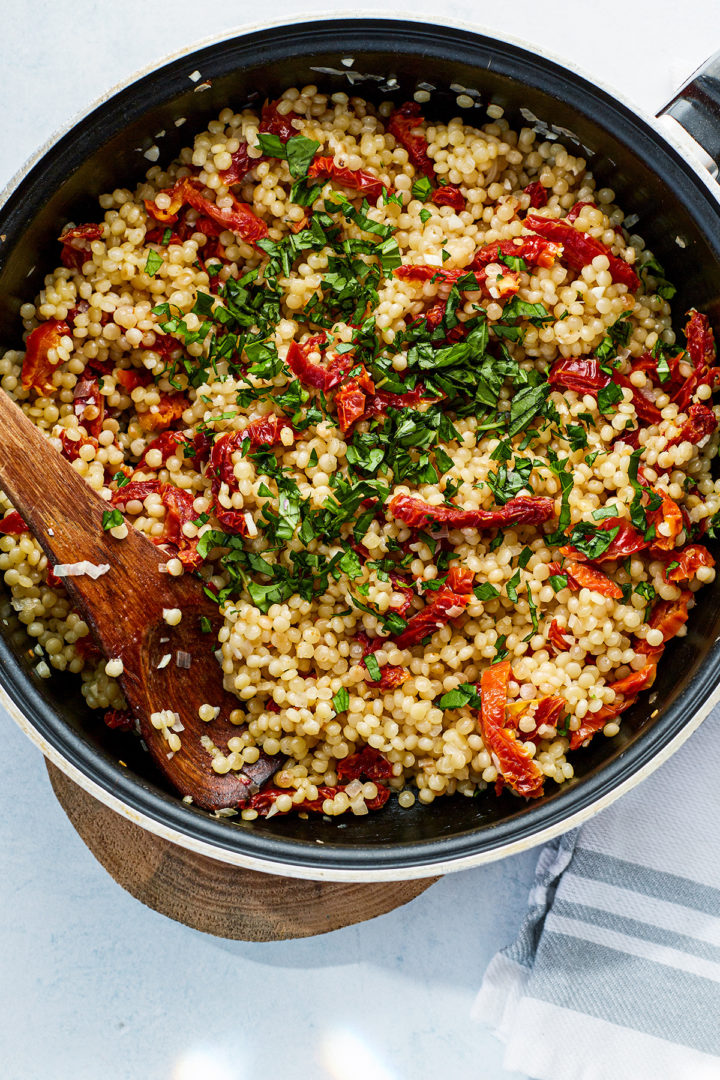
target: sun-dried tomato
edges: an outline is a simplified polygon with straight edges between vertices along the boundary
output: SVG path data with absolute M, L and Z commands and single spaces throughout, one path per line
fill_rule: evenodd
M 567 709 L 567 704 L 564 699 L 556 696 L 548 696 L 540 699 L 537 706 L 534 717 L 538 728 L 544 725 L 555 727 L 561 716 Z
M 145 235 L 145 244 L 152 243 L 166 247 L 172 244 L 182 244 L 183 238 L 176 232 L 171 231 L 169 236 L 166 236 L 168 229 L 158 226 L 147 231 Z
M 62 246 L 61 259 L 63 266 L 80 271 L 85 262 L 92 258 L 91 242 L 102 238 L 102 227 L 98 224 L 89 223 L 84 225 L 77 226 L 65 231 L 58 239 Z
M 606 256 L 609 263 L 609 271 L 614 283 L 625 285 L 632 293 L 640 288 L 640 280 L 630 265 L 615 255 L 602 243 L 593 237 L 576 229 L 562 221 L 528 213 L 524 223 L 528 229 L 563 245 L 563 259 L 571 269 L 579 272 L 598 255 Z
M 595 204 L 589 201 L 577 201 L 571 208 L 564 220 L 567 223 L 574 222 L 579 216 L 583 208 L 590 206 L 595 206 Z
M 475 255 L 469 269 L 477 270 L 490 263 L 499 261 L 500 256 L 521 258 L 530 266 L 551 267 L 562 254 L 562 245 L 540 236 L 524 236 L 516 239 L 498 241 L 484 246 Z
M 332 157 L 315 157 L 308 168 L 308 177 L 334 181 L 348 188 L 362 193 L 369 199 L 373 200 L 379 198 L 382 193 L 391 191 L 384 182 L 369 172 L 362 170 L 353 170 L 337 164 Z
M 247 204 L 239 202 L 232 194 L 227 195 L 233 205 L 221 208 L 202 194 L 203 189 L 200 183 L 187 177 L 177 181 L 173 187 L 164 191 L 171 199 L 170 207 L 162 211 L 153 200 L 145 200 L 146 210 L 156 219 L 169 224 L 174 223 L 182 206 L 188 204 L 223 228 L 233 232 L 248 243 L 253 244 L 268 235 L 268 225 L 255 214 Z
M 102 657 L 101 651 L 91 636 L 89 634 L 79 638 L 74 642 L 76 651 L 82 660 L 88 664 L 96 664 Z
M 195 520 L 198 516 L 193 506 L 195 496 L 192 492 L 178 488 L 171 484 L 163 484 L 161 492 L 161 497 L 166 509 L 164 540 L 177 548 L 177 556 L 187 569 L 196 569 L 203 561 L 197 550 L 198 537 L 186 537 L 183 529 L 184 525 Z
M 480 686 L 481 696 L 480 725 L 485 748 L 490 751 L 506 784 L 518 793 L 526 797 L 540 797 L 543 793 L 544 775 L 539 766 L 530 755 L 528 747 L 518 739 L 516 731 L 507 727 L 505 718 L 511 667 L 507 660 L 492 665 L 482 673 Z
M 598 523 L 596 527 L 598 531 L 606 531 L 618 528 L 617 533 L 606 550 L 591 560 L 593 562 L 601 562 L 624 558 L 648 547 L 650 542 L 626 519 L 619 517 L 609 517 Z M 579 562 L 587 562 L 589 557 L 571 545 L 567 545 L 560 549 L 561 554 Z
M 654 402 L 633 385 L 628 376 L 615 371 L 612 376 L 611 381 L 620 386 L 629 389 L 632 393 L 632 401 L 638 418 L 642 423 L 658 425 L 662 419 L 660 410 L 655 406 Z
M 400 280 L 415 281 L 433 281 L 439 285 L 454 285 L 469 274 L 473 274 L 477 284 L 477 290 L 472 284 L 464 288 L 464 292 L 480 291 L 494 299 L 504 299 L 517 293 L 519 286 L 519 273 L 503 268 L 501 275 L 495 278 L 488 277 L 486 265 L 480 265 L 477 269 L 465 268 L 446 269 L 426 264 L 405 264 L 392 271 Z M 435 321 L 437 326 L 443 320 L 445 305 Z M 429 313 L 427 313 L 428 325 L 430 325 Z
M 93 437 L 82 437 L 75 439 L 71 438 L 70 433 L 65 429 L 60 433 L 61 451 L 62 455 L 69 461 L 74 461 L 79 457 L 81 448 L 86 445 L 91 445 L 97 451 L 99 444 L 97 439 Z
M 267 816 L 271 808 L 279 796 L 291 794 L 289 789 L 265 788 L 240 804 L 243 808 L 256 810 L 260 816 Z M 322 785 L 317 788 L 318 798 L 311 801 L 306 799 L 301 803 L 293 804 L 290 811 L 280 811 L 280 813 L 291 812 L 305 812 L 309 811 L 322 813 L 325 800 L 334 798 L 337 794 L 345 790 L 345 785 L 335 786 Z M 377 791 L 376 798 L 364 801 L 368 810 L 376 810 L 384 806 L 390 795 L 390 790 L 380 783 L 376 783 Z
M 576 750 L 586 741 L 612 721 L 616 720 L 620 714 L 630 708 L 636 702 L 636 697 L 625 698 L 618 696 L 612 705 L 604 705 L 595 713 L 588 712 L 583 719 L 579 728 L 571 733 L 570 740 L 570 750 Z
M 129 394 L 139 386 L 147 386 L 154 381 L 151 373 L 145 369 L 140 370 L 133 368 L 117 368 L 114 373 L 116 382 Z
M 426 396 L 427 392 L 423 384 L 418 384 L 413 390 L 398 394 L 377 390 L 367 399 L 365 410 L 365 418 L 373 418 L 383 414 L 389 409 L 410 409 L 417 410 L 423 406 L 431 404 L 437 400 L 435 397 Z
M 466 200 L 460 189 L 457 185 L 449 184 L 443 184 L 432 192 L 431 201 L 436 205 L 441 206 L 448 205 L 458 213 L 466 209 Z
M 189 403 L 183 393 L 168 394 L 161 391 L 159 403 L 144 412 L 138 414 L 138 421 L 143 431 L 161 431 L 166 429 L 181 418 Z
M 688 605 L 693 596 L 692 592 L 688 590 L 683 590 L 679 598 L 672 600 L 665 600 L 657 602 L 653 608 L 648 624 L 649 628 L 660 630 L 663 636 L 663 646 L 670 640 L 675 637 L 688 618 Z M 649 646 L 645 640 L 634 643 L 635 653 L 649 653 L 654 651 L 656 647 Z
M 217 519 L 224 532 L 245 537 L 249 536 L 250 530 L 248 524 L 248 512 L 244 511 L 230 510 L 223 507 L 219 504 L 215 504 L 212 508 L 212 512 Z
M 260 124 L 258 130 L 262 133 L 274 134 L 284 143 L 298 134 L 298 130 L 293 126 L 293 121 L 301 118 L 293 111 L 282 114 L 277 110 L 282 100 L 278 99 L 274 101 L 266 101 L 262 107 Z
M 294 431 L 293 425 L 283 416 L 272 413 L 252 421 L 243 431 L 238 433 L 239 437 L 238 442 L 249 439 L 252 448 L 256 449 L 263 446 L 268 447 L 274 446 L 282 441 L 281 437 L 284 430 Z
M 524 193 L 530 195 L 530 206 L 535 209 L 541 208 L 547 205 L 548 199 L 548 189 L 538 181 L 534 181 L 524 188 Z
M 448 269 L 427 264 L 404 264 L 395 268 L 393 272 L 394 276 L 402 280 L 423 282 L 432 280 L 436 283 L 453 285 L 462 277 L 466 275 L 471 271 L 462 268 Z
M 690 544 L 680 550 L 673 551 L 670 556 L 672 569 L 668 568 L 665 573 L 666 581 L 674 583 L 693 580 L 699 567 L 714 567 L 715 560 L 707 548 L 699 544 Z M 651 554 L 655 555 L 655 551 L 651 548 Z
M 385 779 L 392 777 L 393 771 L 391 763 L 375 748 L 366 745 L 363 750 L 339 761 L 336 770 L 338 779 L 344 781 L 359 779 L 367 781 L 373 781 Z
M 630 388 L 633 403 L 639 420 L 646 424 L 658 424 L 661 419 L 661 413 L 651 400 L 632 384 L 628 377 L 617 372 L 610 376 L 603 372 L 599 360 L 589 357 L 561 358 L 552 365 L 548 377 L 549 384 L 554 388 L 561 388 L 596 397 L 599 390 L 609 385 L 611 381 L 622 387 Z M 621 438 L 625 439 L 624 433 Z
M 661 648 L 652 652 L 658 654 L 657 659 L 653 659 L 648 655 L 648 662 L 642 670 L 632 672 L 624 678 L 609 684 L 609 688 L 614 690 L 616 695 L 620 695 L 624 698 L 634 697 L 651 686 L 655 680 L 657 669 L 657 660 L 663 650 Z
M 692 308 L 689 313 L 690 317 L 685 327 L 685 333 L 687 344 L 687 356 L 693 368 L 692 374 L 684 378 L 677 369 L 673 372 L 670 385 L 666 390 L 672 402 L 676 404 L 680 411 L 686 412 L 691 401 L 700 385 L 712 385 L 720 374 L 720 369 L 714 366 L 716 357 L 714 338 L 707 316 Z
M 70 334 L 70 328 L 66 322 L 57 320 L 46 322 L 35 328 L 28 336 L 25 347 L 26 351 L 22 367 L 21 379 L 24 390 L 32 390 L 39 395 L 48 395 L 55 392 L 51 377 L 58 364 L 50 359 L 49 352 L 60 347 L 62 337 Z
M 161 492 L 162 484 L 159 480 L 133 481 L 117 489 L 113 494 L 111 498 L 112 504 L 116 506 L 124 506 L 131 501 L 137 501 L 144 502 L 148 495 Z
M 365 413 L 367 395 L 373 393 L 375 388 L 373 381 L 363 366 L 360 364 L 361 369 L 360 373 L 341 385 L 335 396 L 335 404 L 340 430 L 345 434 L 355 422 L 363 417 Z
M 687 419 L 682 426 L 678 435 L 668 441 L 667 448 L 686 441 L 696 445 L 702 441 L 706 436 L 713 434 L 717 428 L 718 424 L 713 408 L 695 401 L 687 408 Z
M 241 141 L 239 147 L 231 156 L 231 164 L 229 168 L 225 170 L 221 170 L 219 174 L 221 180 L 224 185 L 229 186 L 240 183 L 251 169 L 260 163 L 264 157 L 254 158 L 249 157 L 247 142 Z
M 419 103 L 413 102 L 405 102 L 390 115 L 387 125 L 387 130 L 406 151 L 410 162 L 418 172 L 429 177 L 434 177 L 434 168 L 433 163 L 428 154 L 428 142 L 424 135 L 416 132 L 417 128 L 425 123 Z
M 104 415 L 104 398 L 100 391 L 99 381 L 96 377 L 83 375 L 76 384 L 73 395 L 74 412 L 79 422 L 85 429 L 88 435 L 96 438 L 102 430 Z
M 148 445 L 138 463 L 137 469 L 157 468 L 148 465 L 147 456 L 150 451 L 160 451 L 163 465 L 172 456 L 178 456 L 182 462 L 184 458 L 181 448 L 191 446 L 190 440 L 183 433 L 175 431 L 165 431 L 150 443 Z
M 303 385 L 310 386 L 326 392 L 338 386 L 354 365 L 351 354 L 347 353 L 336 355 L 327 366 L 311 362 L 308 358 L 311 353 L 319 350 L 326 340 L 325 335 L 315 335 L 302 344 L 291 342 L 286 359 L 287 364 Z
M 707 316 L 694 309 L 689 312 L 690 317 L 685 329 L 688 352 L 696 374 L 701 380 L 714 365 L 716 354 L 713 332 Z
M 607 374 L 603 372 L 597 359 L 585 357 L 574 357 L 572 358 L 562 358 L 554 362 L 548 375 L 548 383 L 554 388 L 558 388 L 574 391 L 578 393 L 596 395 L 598 390 L 607 386 L 610 380 Z
M 438 591 L 432 594 L 432 598 L 421 611 L 415 613 L 409 620 L 405 629 L 394 639 L 398 648 L 410 648 L 431 635 L 464 612 L 472 595 L 472 572 L 461 568 L 452 578 L 449 572 L 447 581 Z
M 684 528 L 684 524 L 681 510 L 677 503 L 668 496 L 663 490 L 652 488 L 653 493 L 662 499 L 661 507 L 654 511 L 648 511 L 647 516 L 648 523 L 655 526 L 656 534 L 652 543 L 653 549 L 658 549 L 662 551 L 671 551 L 675 545 L 675 541 Z M 664 531 L 660 532 L 660 525 L 664 526 Z
M 381 670 L 381 676 L 380 680 L 374 681 L 366 679 L 366 684 L 370 687 L 378 689 L 382 692 L 395 688 L 401 685 L 410 677 L 410 672 L 403 666 L 385 665 Z
M 0 521 L 0 534 L 5 535 L 18 535 L 24 532 L 28 531 L 28 526 L 17 511 L 11 509 Z
M 557 620 L 553 619 L 546 636 L 547 643 L 549 648 L 555 656 L 558 652 L 569 651 L 573 644 L 573 638 L 566 636 L 566 632 L 559 624 Z
M 550 519 L 554 514 L 554 500 L 547 497 L 519 496 L 511 499 L 503 506 L 494 511 L 480 510 L 469 510 L 447 505 L 432 506 L 413 496 L 399 494 L 392 499 L 388 508 L 392 516 L 413 528 L 424 528 L 432 524 L 446 525 L 457 528 L 473 528 L 482 529 L 527 524 L 540 524 Z
M 135 725 L 132 713 L 128 710 L 109 709 L 105 713 L 103 719 L 106 726 L 111 729 L 126 732 L 134 730 Z
M 456 593 L 463 594 L 469 594 L 473 591 L 474 572 L 468 568 L 454 565 L 449 569 L 445 585 L 445 587 Z
M 195 453 L 192 459 L 194 466 L 199 469 L 201 463 L 209 460 L 212 447 L 212 443 L 207 433 L 203 431 L 198 431 L 194 436 L 192 442 Z
M 568 560 L 560 570 L 558 567 L 558 573 L 566 575 L 569 587 L 574 591 L 584 587 L 610 598 L 615 599 L 622 599 L 622 589 L 600 570 L 588 563 L 579 562 L 572 560 Z

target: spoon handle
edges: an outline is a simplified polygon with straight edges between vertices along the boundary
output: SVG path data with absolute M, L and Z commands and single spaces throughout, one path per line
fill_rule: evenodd
M 71 465 L 5 393 L 0 392 L 0 430 L 2 434 L 2 456 L 0 460 L 0 486 L 10 499 L 47 555 L 51 566 L 86 561 L 95 565 L 109 565 L 111 569 L 96 579 L 86 575 L 64 577 L 64 583 L 74 599 L 80 602 L 94 632 L 107 655 L 115 655 L 118 644 L 127 643 L 130 630 L 161 614 L 159 595 L 167 591 L 167 575 L 160 577 L 158 566 L 163 560 L 154 545 L 132 527 L 124 540 L 115 540 L 103 527 L 103 513 L 110 507 L 86 483 Z

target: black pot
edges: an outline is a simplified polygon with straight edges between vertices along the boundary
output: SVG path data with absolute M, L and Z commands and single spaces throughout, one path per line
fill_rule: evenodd
M 720 327 L 720 218 L 716 185 L 698 161 L 688 159 L 660 133 L 659 126 L 581 76 L 520 47 L 457 29 L 410 22 L 344 19 L 272 28 L 214 44 L 172 61 L 121 90 L 78 122 L 17 179 L 0 213 L 0 342 L 14 348 L 21 342 L 20 305 L 34 295 L 59 256 L 56 239 L 66 221 L 92 220 L 98 195 L 117 186 L 134 186 L 149 166 L 142 153 L 157 142 L 165 162 L 228 103 L 235 109 L 275 96 L 288 86 L 314 84 L 375 99 L 409 100 L 421 82 L 435 87 L 426 115 L 457 116 L 458 86 L 477 93 L 481 101 L 501 104 L 513 125 L 538 117 L 576 153 L 578 142 L 600 182 L 615 189 L 620 206 L 639 217 L 638 228 L 679 287 L 674 307 L 680 318 L 691 305 L 707 312 L 716 327 Z M 73 676 L 36 677 L 31 643 L 13 617 L 7 596 L 0 593 L 0 676 L 8 709 L 47 756 L 98 798 L 153 831 L 219 859 L 292 876 L 362 880 L 424 876 L 476 864 L 532 845 L 586 818 L 652 770 L 680 744 L 714 704 L 720 669 L 720 579 L 702 590 L 686 636 L 668 647 L 654 687 L 626 716 L 618 738 L 598 737 L 573 759 L 577 778 L 529 804 L 511 795 L 444 798 L 406 811 L 392 804 L 376 815 L 330 822 L 281 816 L 249 823 L 216 819 L 179 801 L 154 770 L 150 758 L 132 741 L 108 730 L 85 705 Z M 716 155 L 720 154 L 717 65 L 710 65 L 684 88 L 668 109 Z M 471 123 L 485 112 L 464 110 Z

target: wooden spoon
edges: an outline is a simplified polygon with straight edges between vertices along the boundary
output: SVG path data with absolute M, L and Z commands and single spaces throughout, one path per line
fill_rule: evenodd
M 109 564 L 110 570 L 96 579 L 86 575 L 65 577 L 62 581 L 107 659 L 121 659 L 124 668 L 119 678 L 125 696 L 140 725 L 141 734 L 163 775 L 183 796 L 190 795 L 197 806 L 211 810 L 236 806 L 254 792 L 278 767 L 278 762 L 261 753 L 259 760 L 240 771 L 217 774 L 212 767 L 213 751 L 202 744 L 207 736 L 222 753 L 228 755 L 227 741 L 244 730 L 228 721 L 229 714 L 239 706 L 238 699 L 223 689 L 223 673 L 213 654 L 220 619 L 217 605 L 207 598 L 198 579 L 187 574 L 177 578 L 159 570 L 168 557 L 131 525 L 124 540 L 116 540 L 103 527 L 103 512 L 109 508 L 7 395 L 0 391 L 0 428 L 2 432 L 1 487 L 23 518 L 53 565 L 82 562 Z M 181 748 L 172 754 L 165 733 L 153 726 L 150 717 L 167 709 L 179 715 Z M 220 710 L 215 720 L 201 721 L 198 711 L 204 703 Z M 168 625 L 162 611 L 179 608 L 183 617 L 177 626 Z M 190 668 L 177 665 L 178 652 L 191 655 Z M 209 620 L 214 633 L 201 631 L 201 617 Z M 158 666 L 168 652 L 172 659 L 163 667 Z

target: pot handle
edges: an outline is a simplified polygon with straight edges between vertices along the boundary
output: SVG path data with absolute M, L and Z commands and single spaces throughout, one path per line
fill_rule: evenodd
M 667 104 L 656 114 L 658 118 L 671 116 L 698 145 L 702 148 L 712 161 L 711 172 L 716 176 L 720 168 L 720 52 L 716 52 L 695 71 Z

